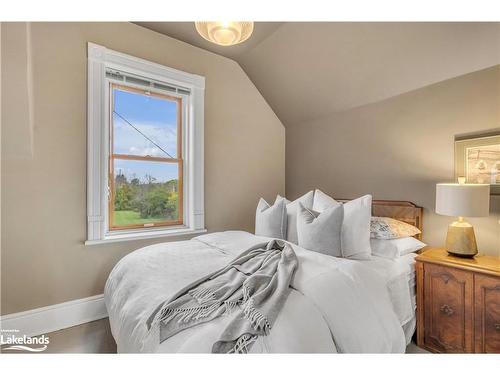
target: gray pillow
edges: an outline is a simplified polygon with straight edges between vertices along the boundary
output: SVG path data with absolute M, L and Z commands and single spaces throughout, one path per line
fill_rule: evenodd
M 303 206 L 309 209 L 312 209 L 313 203 L 314 191 L 309 191 L 309 192 L 300 197 L 292 202 L 285 198 L 278 195 L 276 201 L 280 199 L 285 199 L 287 206 L 287 240 L 295 244 L 298 244 L 297 229 L 296 221 L 298 205 L 299 202 L 303 204 Z
M 324 254 L 338 257 L 342 257 L 341 246 L 341 234 L 344 212 L 343 205 L 339 204 L 331 206 L 321 213 L 312 210 L 305 207 L 299 201 L 299 206 L 297 214 L 298 245 L 306 249 Z
M 287 220 L 286 201 L 285 199 L 277 200 L 273 206 L 270 206 L 262 197 L 259 201 L 256 211 L 255 235 L 275 238 L 280 239 L 286 239 Z

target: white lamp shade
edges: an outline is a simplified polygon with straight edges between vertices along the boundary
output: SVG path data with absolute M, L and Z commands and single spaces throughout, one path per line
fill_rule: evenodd
M 469 184 L 447 183 L 441 183 L 436 185 L 436 213 L 449 216 L 476 217 L 489 216 L 490 184 Z

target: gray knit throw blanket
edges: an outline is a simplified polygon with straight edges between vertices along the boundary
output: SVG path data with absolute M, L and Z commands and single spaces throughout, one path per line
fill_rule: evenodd
M 249 249 L 240 255 L 227 266 L 187 286 L 156 308 L 147 322 L 150 333 L 159 329 L 160 343 L 182 330 L 214 319 L 220 316 L 231 314 L 231 319 L 224 329 L 219 339 L 212 347 L 212 353 L 247 353 L 259 335 L 268 335 L 290 292 L 290 283 L 298 263 L 295 253 L 290 245 L 282 241 L 272 240 L 265 248 Z

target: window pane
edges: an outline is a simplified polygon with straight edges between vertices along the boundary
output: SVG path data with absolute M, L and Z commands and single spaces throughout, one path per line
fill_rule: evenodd
M 138 161 L 114 159 L 114 209 L 112 226 L 117 227 L 123 226 L 140 225 L 170 221 L 175 221 L 179 219 L 179 197 L 178 184 L 179 172 L 177 163 L 152 162 L 148 161 Z
M 122 90 L 114 87 L 113 92 L 114 96 L 113 125 L 113 146 L 115 154 L 123 154 L 172 158 L 177 158 L 177 121 L 179 108 L 176 101 L 160 97 Z

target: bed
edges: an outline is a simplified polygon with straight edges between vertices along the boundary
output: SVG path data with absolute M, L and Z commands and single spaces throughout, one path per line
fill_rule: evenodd
M 292 244 L 300 264 L 295 274 L 290 294 L 269 335 L 260 337 L 251 348 L 251 353 L 403 353 L 415 330 L 415 288 L 414 253 L 394 260 L 375 257 L 365 261 L 337 258 L 309 251 Z M 119 352 L 194 353 L 210 352 L 211 344 L 215 341 L 228 316 L 223 316 L 201 325 L 186 329 L 161 343 L 156 336 L 148 334 L 146 322 L 155 308 L 186 285 L 206 274 L 221 268 L 243 251 L 259 244 L 266 244 L 271 239 L 240 231 L 228 231 L 203 235 L 190 240 L 157 244 L 137 250 L 124 257 L 113 269 L 106 284 L 104 293 L 112 332 Z M 422 228 L 422 209 L 409 202 L 389 201 L 373 201 L 372 215 L 391 217 Z

